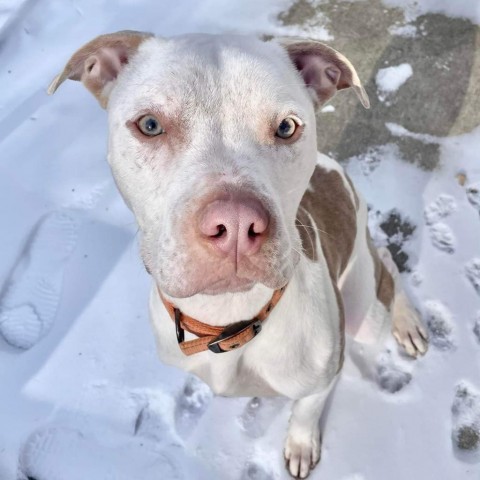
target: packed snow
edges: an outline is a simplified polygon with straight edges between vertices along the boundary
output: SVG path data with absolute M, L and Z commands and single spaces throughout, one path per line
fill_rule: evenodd
M 45 95 L 47 85 L 78 46 L 99 34 L 124 29 L 150 30 L 165 36 L 198 31 L 291 34 L 275 18 L 292 4 L 290 0 L 178 2 L 161 8 L 157 2 L 123 0 L 7 1 L 0 6 L 0 219 L 2 227 L 2 250 L 0 254 L 0 480 L 83 480 L 216 479 L 265 480 L 288 479 L 281 455 L 291 402 L 281 398 L 216 398 L 202 381 L 159 362 L 149 322 L 147 306 L 150 281 L 139 259 L 135 221 L 118 194 L 106 163 L 106 116 L 79 83 L 67 82 L 53 98 Z M 399 139 L 410 137 L 440 146 L 440 167 L 434 172 L 423 171 L 403 157 L 396 143 L 380 144 L 347 162 L 348 172 L 370 206 L 369 222 L 375 242 L 395 251 L 404 268 L 403 279 L 430 332 L 431 348 L 424 360 L 412 361 L 399 353 L 393 341 L 365 368 L 365 353 L 351 344 L 345 367 L 325 417 L 322 459 L 310 478 L 328 480 L 479 479 L 480 464 L 480 127 L 462 135 L 443 138 L 412 131 L 393 123 L 386 126 Z M 480 21 L 477 1 L 420 0 L 415 8 L 410 0 L 384 0 L 386 4 L 405 6 L 414 12 L 431 10 Z M 409 68 L 396 69 L 392 79 L 379 82 L 394 95 Z M 335 108 L 325 107 L 323 114 L 332 119 Z
M 383 101 L 390 95 L 397 91 L 412 75 L 413 73 L 412 67 L 407 63 L 402 63 L 402 64 L 379 69 L 376 76 L 376 82 L 378 89 L 379 99 Z

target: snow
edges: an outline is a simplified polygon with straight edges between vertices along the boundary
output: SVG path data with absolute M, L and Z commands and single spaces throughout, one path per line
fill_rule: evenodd
M 332 105 L 327 105 L 321 109 L 321 112 L 324 113 L 331 113 L 335 111 L 335 107 Z
M 117 192 L 106 163 L 106 116 L 78 83 L 67 82 L 54 98 L 45 95 L 46 86 L 77 47 L 98 34 L 127 28 L 154 31 L 168 36 L 193 31 L 291 33 L 274 21 L 278 13 L 288 8 L 290 1 L 184 1 L 159 11 L 158 3 L 104 0 L 21 2 L 8 0 L 0 8 L 0 159 L 0 218 L 2 229 L 0 315 L 0 480 L 17 480 L 17 470 L 38 480 L 252 479 L 287 479 L 281 454 L 290 405 L 285 399 L 228 399 L 215 397 L 201 381 L 161 364 L 157 356 L 147 313 L 149 279 L 139 260 L 135 222 Z M 399 355 L 392 344 L 380 357 L 371 376 L 364 377 L 358 364 L 365 352 L 351 352 L 326 416 L 322 460 L 310 478 L 328 480 L 478 479 L 478 445 L 475 440 L 480 421 L 480 326 L 480 205 L 479 128 L 462 135 L 442 138 L 409 131 L 401 125 L 387 124 L 392 134 L 440 145 L 440 168 L 426 173 L 404 159 L 395 143 L 377 146 L 348 162 L 348 172 L 371 206 L 370 223 L 376 244 L 397 245 L 407 251 L 412 272 L 403 273 L 404 281 L 427 322 L 433 344 L 425 360 L 414 362 Z M 419 8 L 466 16 L 478 22 L 477 1 L 419 1 Z M 389 238 L 380 225 L 393 215 L 402 227 Z M 392 79 L 383 84 L 391 87 L 401 76 L 397 66 Z M 405 6 L 405 0 L 384 0 Z
M 418 35 L 417 28 L 413 25 L 408 24 L 404 25 L 394 25 L 389 28 L 389 32 L 391 35 L 395 35 L 408 38 L 413 38 L 417 36 Z
M 76 245 L 78 225 L 77 221 L 68 213 L 61 211 L 56 211 L 46 216 L 41 222 L 30 241 L 27 249 L 6 284 L 0 307 L 0 332 L 8 343 L 13 346 L 26 349 L 35 345 L 52 327 L 56 314 L 63 287 L 63 273 L 66 262 L 71 255 Z
M 383 68 L 378 70 L 375 80 L 379 91 L 379 99 L 383 101 L 389 95 L 395 92 L 412 76 L 413 72 L 411 66 L 407 63 L 403 63 L 399 65 Z

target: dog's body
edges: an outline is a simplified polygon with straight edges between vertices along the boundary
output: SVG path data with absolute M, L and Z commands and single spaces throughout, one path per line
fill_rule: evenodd
M 376 285 L 374 276 L 375 260 L 367 247 L 366 204 L 356 195 L 339 165 L 324 155 L 318 155 L 318 163 L 308 191 L 301 205 L 297 219 L 297 227 L 302 238 L 304 252 L 290 280 L 280 307 L 273 310 L 260 335 L 255 340 L 229 355 L 211 355 L 209 351 L 186 357 L 178 348 L 176 336 L 172 332 L 174 325 L 162 304 L 158 289 L 154 286 L 151 293 L 150 312 L 162 360 L 166 363 L 178 366 L 199 376 L 218 394 L 233 396 L 261 396 L 279 394 L 296 399 L 323 391 L 331 382 L 340 368 L 343 360 L 344 317 L 349 319 L 349 331 L 354 334 L 353 328 L 359 328 L 359 320 L 365 320 L 368 313 L 374 312 L 367 321 L 362 321 L 362 328 L 375 331 L 370 336 L 375 342 L 389 317 L 387 311 L 393 298 L 393 278 L 387 274 L 381 277 L 386 285 Z M 173 301 L 183 312 L 208 324 L 224 326 L 254 316 L 272 295 L 272 290 L 258 284 L 251 291 L 212 296 L 202 295 Z M 331 204 L 321 206 L 328 211 L 335 204 L 335 213 L 328 226 L 314 223 L 316 211 L 310 212 L 305 208 L 314 206 L 308 201 L 318 196 Z M 339 242 L 344 242 L 345 257 L 329 258 L 330 267 L 322 249 L 321 239 L 333 249 L 340 250 Z M 382 288 L 387 291 L 388 305 L 384 306 L 377 298 L 377 291 Z M 339 303 L 338 290 L 346 301 Z
M 315 109 L 340 89 L 352 87 L 366 107 L 369 102 L 352 65 L 339 53 L 314 41 L 264 42 L 246 37 L 198 35 L 166 40 L 130 31 L 99 37 L 76 53 L 50 88 L 53 92 L 65 78 L 81 80 L 109 111 L 110 129 L 109 159 L 118 187 L 137 218 L 142 234 L 142 258 L 154 281 L 150 299 L 150 313 L 162 361 L 199 375 L 217 394 L 232 396 L 282 395 L 295 400 L 285 450 L 291 475 L 304 478 L 320 458 L 319 419 L 327 397 L 342 366 L 346 332 L 358 341 L 376 343 L 391 326 L 397 339 L 412 356 L 426 351 L 426 336 L 418 318 L 399 286 L 397 271 L 386 251 L 381 252 L 383 263 L 370 240 L 367 227 L 367 208 L 338 163 L 316 152 Z M 282 299 L 262 324 L 262 331 L 254 339 L 227 353 L 201 352 L 187 356 L 180 350 L 173 322 L 164 303 L 174 304 L 178 315 L 188 315 L 209 326 L 223 326 L 253 318 L 269 302 L 275 290 L 285 287 Z

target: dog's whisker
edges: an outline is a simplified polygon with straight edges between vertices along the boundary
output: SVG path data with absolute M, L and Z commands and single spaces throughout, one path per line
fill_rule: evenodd
M 335 239 L 335 237 L 329 233 L 317 227 L 313 226 L 305 225 L 300 222 L 299 222 L 295 224 L 297 226 L 305 228 L 305 229 L 309 228 L 315 230 L 315 231 L 323 233 L 333 239 Z
M 299 187 L 293 188 L 287 191 L 286 193 L 287 195 L 294 192 L 299 191 L 299 190 L 304 191 L 304 189 L 302 185 L 301 187 Z
M 309 239 L 312 251 L 313 253 L 315 250 L 315 248 L 314 241 L 308 233 L 308 229 L 307 231 L 307 234 Z M 306 230 L 307 226 L 300 223 L 296 226 L 304 227 Z M 311 228 L 313 228 L 312 226 Z

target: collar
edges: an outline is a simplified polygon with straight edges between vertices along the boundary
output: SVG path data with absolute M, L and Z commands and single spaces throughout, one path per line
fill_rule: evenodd
M 171 318 L 175 323 L 177 339 L 180 348 L 183 353 L 188 356 L 207 350 L 217 353 L 223 353 L 243 346 L 254 338 L 262 330 L 262 324 L 268 317 L 273 309 L 281 298 L 287 286 L 282 287 L 282 288 L 275 290 L 271 298 L 253 319 L 236 322 L 225 326 L 213 326 L 199 321 L 189 316 L 184 314 L 169 301 L 164 298 L 159 290 L 160 297 Z M 195 335 L 199 338 L 193 340 L 185 341 L 184 336 L 185 330 Z

